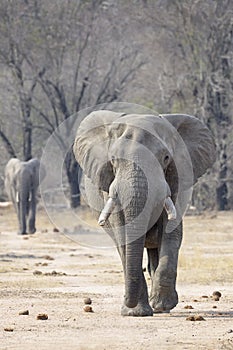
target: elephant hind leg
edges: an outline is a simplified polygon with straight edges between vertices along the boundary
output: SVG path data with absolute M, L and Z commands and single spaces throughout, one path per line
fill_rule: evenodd
M 158 249 L 156 248 L 147 248 L 148 262 L 148 271 L 151 278 L 151 287 L 150 298 L 150 302 L 151 302 L 153 298 L 154 282 L 154 278 L 159 261 L 159 256 Z
M 159 258 L 158 249 L 156 248 L 149 248 L 147 249 L 148 261 L 148 271 L 152 280 L 153 280 L 153 277 L 158 266 Z

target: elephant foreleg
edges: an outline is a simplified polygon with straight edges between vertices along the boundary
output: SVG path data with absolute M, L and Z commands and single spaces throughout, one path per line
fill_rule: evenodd
M 176 283 L 177 269 L 178 255 L 182 237 L 182 223 L 173 231 L 168 233 L 164 232 L 162 238 L 161 245 L 159 253 L 159 263 L 157 268 L 153 277 L 151 296 L 151 300 L 152 306 L 155 312 L 160 312 L 169 311 L 177 305 L 178 301 L 178 296 L 176 290 Z
M 141 285 L 140 289 L 139 298 L 137 306 L 133 308 L 129 308 L 125 305 L 122 306 L 121 313 L 122 316 L 151 316 L 153 315 L 153 311 L 148 301 L 148 295 L 147 286 L 145 278 L 143 271 L 141 271 Z
M 139 297 L 138 304 L 136 307 L 132 308 L 127 307 L 124 303 L 121 310 L 121 315 L 124 316 L 151 316 L 153 315 L 153 311 L 148 301 L 148 291 L 146 282 L 143 270 L 141 270 L 141 283 Z M 124 274 L 125 279 L 126 277 L 126 251 L 125 246 L 118 246 L 118 251 L 121 258 Z
M 19 198 L 18 206 L 18 210 L 19 226 L 19 234 L 27 234 L 26 229 L 26 205 L 25 201 L 24 201 Z

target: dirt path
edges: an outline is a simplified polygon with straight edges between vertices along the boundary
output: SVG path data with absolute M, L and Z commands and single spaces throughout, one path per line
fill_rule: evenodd
M 145 318 L 124 318 L 119 315 L 124 291 L 122 269 L 116 250 L 87 248 L 78 245 L 54 230 L 43 212 L 39 214 L 40 231 L 34 235 L 24 238 L 16 234 L 16 224 L 13 211 L 3 210 L 0 213 L 0 264 L 0 349 L 85 349 L 133 349 L 207 349 L 211 350 L 226 349 L 233 349 L 233 285 L 228 279 L 217 282 L 211 269 L 212 280 L 199 285 L 192 274 L 198 266 L 184 268 L 188 259 L 183 252 L 178 280 L 179 305 L 169 314 L 163 314 Z M 182 250 L 191 258 L 200 241 L 196 240 L 199 234 L 197 230 L 190 253 L 186 247 L 189 241 L 184 241 Z M 221 254 L 221 247 L 216 246 L 216 240 L 211 241 L 210 237 L 216 234 L 213 228 L 213 223 L 216 227 L 222 218 L 212 219 L 209 241 Z M 93 313 L 83 312 L 84 297 L 91 297 Z M 186 231 L 192 228 L 200 222 L 200 218 L 188 219 L 186 221 Z M 215 301 L 210 297 L 216 288 L 223 294 L 219 301 Z M 205 321 L 189 321 L 185 319 L 192 315 L 201 315 Z M 48 320 L 37 320 L 37 315 L 43 313 L 48 315 Z M 29 315 L 19 315 L 19 312 L 28 310 Z M 232 243 L 232 232 L 227 232 L 227 236 Z M 233 270 L 224 272 L 226 277 Z M 186 309 L 187 305 L 191 305 L 194 309 Z M 202 219 L 207 228 L 207 219 Z M 203 262 L 203 275 L 206 273 Z M 223 245 L 227 243 L 225 238 Z M 149 276 L 146 275 L 149 284 Z

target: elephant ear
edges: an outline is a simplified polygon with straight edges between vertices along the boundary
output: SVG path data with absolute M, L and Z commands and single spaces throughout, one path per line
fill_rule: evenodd
M 171 114 L 167 115 L 161 115 L 166 119 L 174 126 L 182 138 L 186 146 L 191 159 L 193 170 L 193 184 L 197 182 L 198 178 L 202 176 L 206 171 L 206 170 L 212 166 L 215 161 L 216 157 L 216 150 L 214 141 L 211 133 L 209 129 L 198 119 L 188 115 Z
M 104 191 L 108 192 L 110 185 L 114 178 L 112 166 L 108 154 L 109 147 L 112 141 L 109 134 L 112 123 L 124 114 L 103 110 L 95 111 L 91 113 L 83 120 L 78 128 L 73 148 L 74 154 L 77 161 L 83 170 L 84 174 L 100 189 Z

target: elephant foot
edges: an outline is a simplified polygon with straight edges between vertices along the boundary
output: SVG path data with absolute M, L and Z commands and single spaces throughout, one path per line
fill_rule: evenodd
M 23 231 L 18 231 L 18 233 L 16 234 L 21 235 L 27 235 L 27 232 Z
M 121 313 L 122 316 L 129 316 L 140 317 L 149 316 L 153 316 L 153 311 L 150 305 L 148 304 L 140 304 L 140 303 L 134 308 L 129 308 L 124 305 L 122 306 Z
M 29 234 L 34 234 L 36 232 L 36 228 L 31 228 L 33 229 L 29 229 Z
M 153 309 L 153 313 L 156 314 L 162 314 L 160 313 L 165 314 L 170 314 L 170 310 L 162 310 L 162 311 L 158 309 Z
M 171 309 L 172 309 L 177 305 L 178 301 L 178 296 L 176 290 L 167 290 L 164 292 L 161 287 L 161 290 L 156 291 L 156 293 L 150 298 L 151 302 L 151 305 L 154 311 L 154 313 L 169 313 Z

